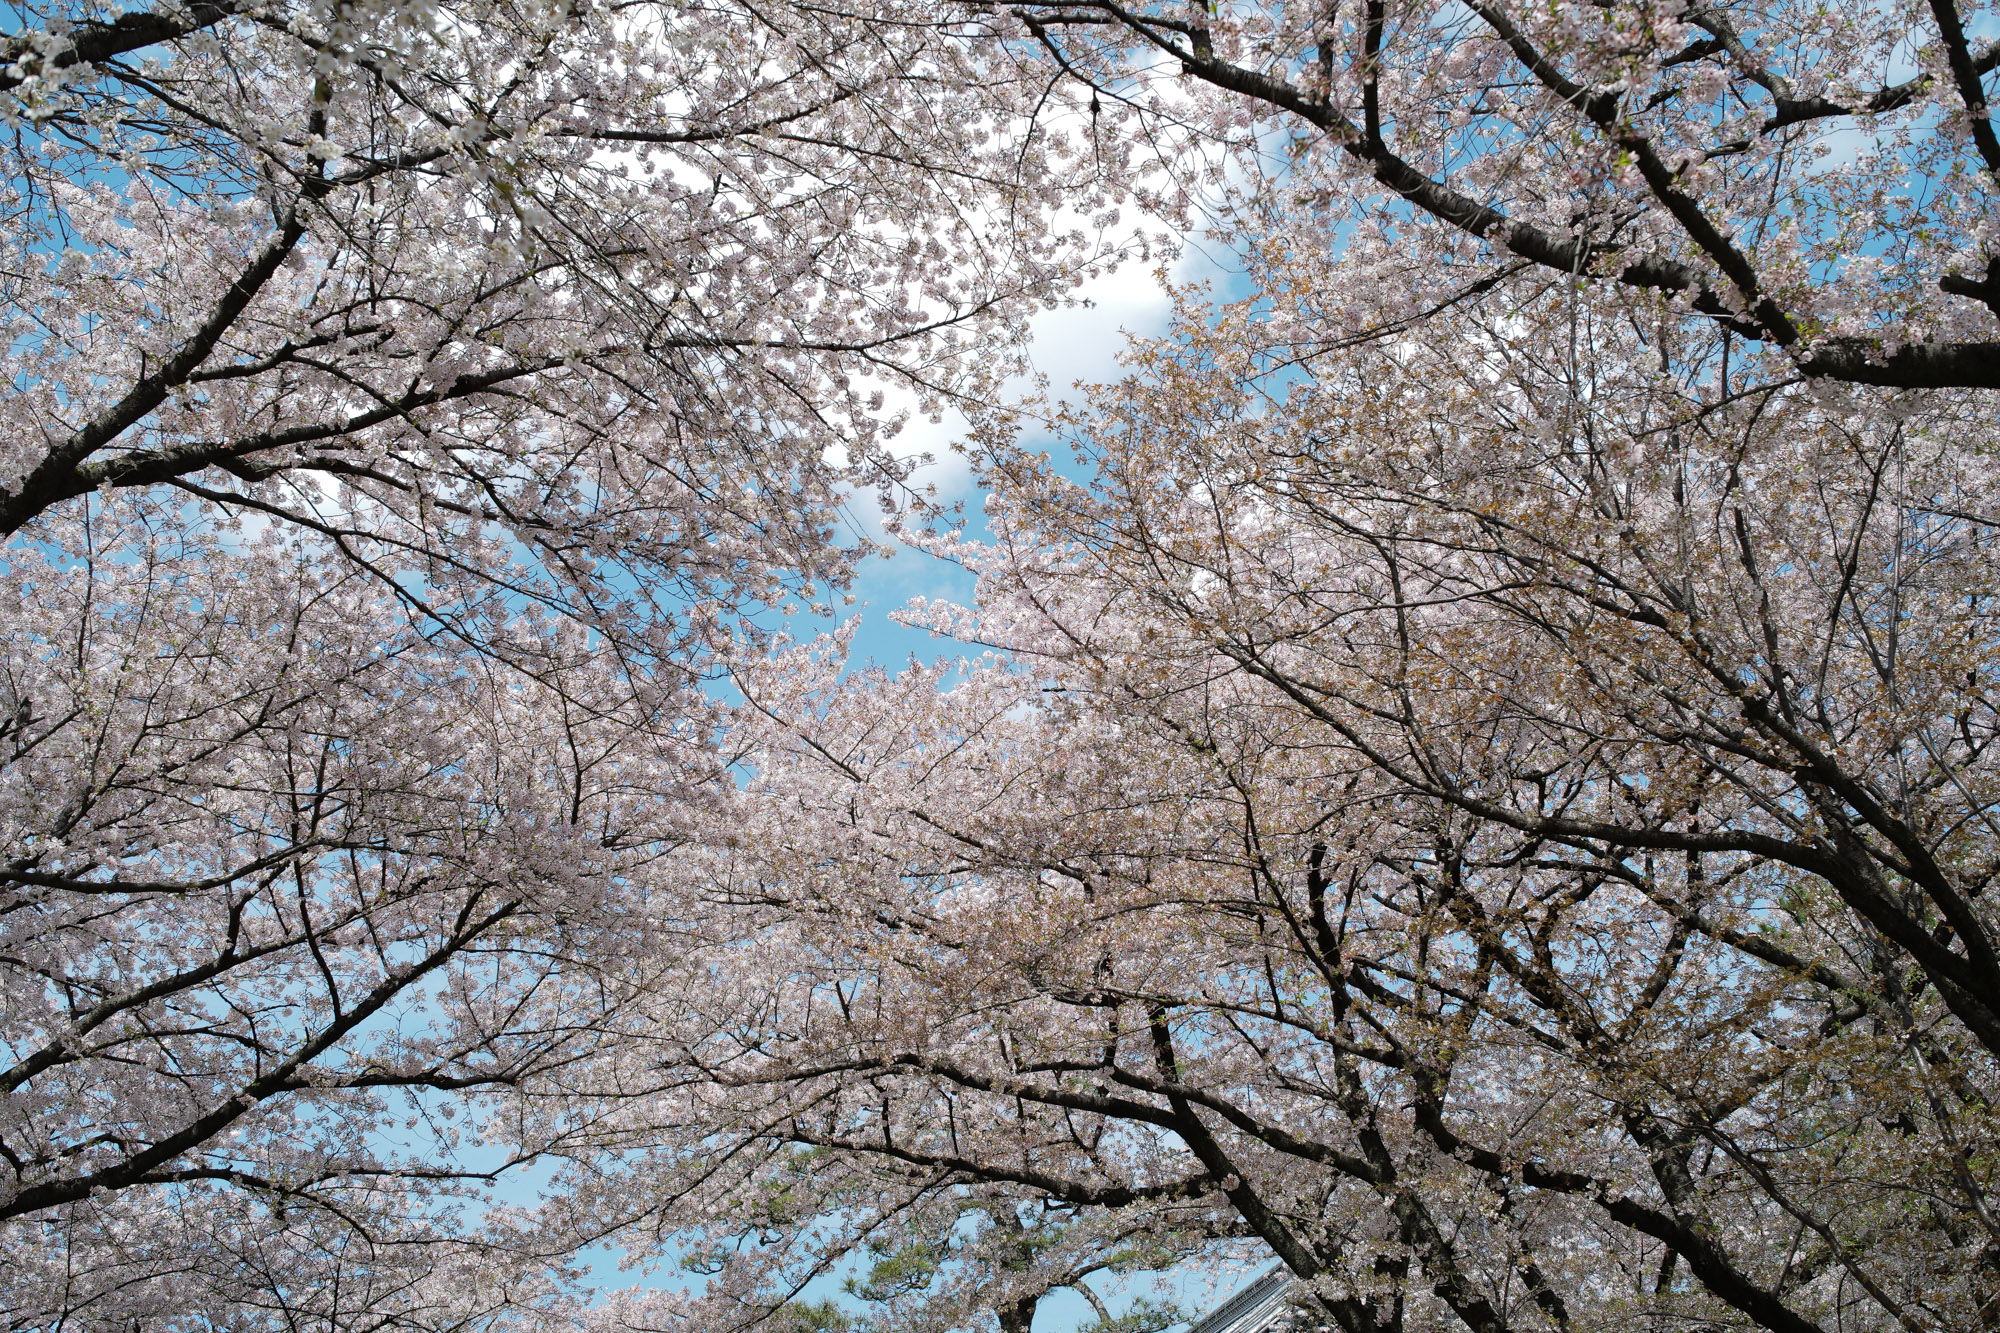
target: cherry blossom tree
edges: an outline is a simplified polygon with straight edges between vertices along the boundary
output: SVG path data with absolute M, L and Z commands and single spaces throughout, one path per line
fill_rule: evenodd
M 1993 215 L 2000 149 L 1989 107 L 2000 44 L 1992 7 L 1947 0 L 1875 5 L 1823 5 L 1784 0 L 1555 4 L 1249 0 L 1238 3 L 1004 0 L 1058 66 L 1104 98 L 1242 150 L 1228 161 L 1246 186 L 1247 215 L 1314 250 L 1338 227 L 1367 259 L 1329 299 L 1328 338 L 1392 331 L 1496 285 L 1526 290 L 1573 278 L 1670 298 L 1674 311 L 1712 323 L 1760 373 L 1901 386 L 2000 386 L 2000 240 Z
M 16 6 L 0 60 L 7 161 L 0 517 L 7 655 L 0 690 L 0 1307 L 16 1327 L 453 1327 L 577 1318 L 571 1257 L 598 1234 L 588 1219 L 533 1213 L 516 1179 L 584 1132 L 567 1079 L 626 1036 L 685 960 L 656 871 L 726 780 L 700 678 L 756 634 L 755 611 L 845 587 L 859 542 L 839 533 L 846 496 L 903 482 L 883 393 L 927 411 L 977 396 L 1009 370 L 1018 320 L 1105 253 L 1122 154 L 1070 111 L 1074 95 L 985 37 L 990 20 L 927 6 L 339 3 Z
M 703 877 L 733 981 L 675 1036 L 689 1083 L 675 1104 L 749 1155 L 1016 1199 L 1019 1209 L 1153 1228 L 1195 1251 L 1253 1236 L 1307 1285 L 1322 1320 L 1351 1333 L 1447 1327 L 1991 1328 L 2000 1320 L 2000 1216 L 1993 1205 L 1999 922 L 1993 917 L 1993 428 L 1991 15 L 1935 6 L 1147 6 L 1007 4 L 1054 66 L 1108 104 L 1224 151 L 1165 161 L 1245 261 L 1252 296 L 1218 311 L 1190 296 L 1174 335 L 1137 352 L 1131 377 L 1056 419 L 1075 465 L 1021 444 L 1004 420 L 979 444 L 993 540 L 918 539 L 979 573 L 978 605 L 922 609 L 921 622 L 1000 656 L 935 673 L 841 678 L 836 644 L 795 651 L 745 679 L 740 837 Z M 688 1141 L 638 1118 L 631 1131 L 671 1179 Z
M 479 1225 L 483 1187 L 562 1133 L 529 1124 L 488 1095 L 526 1087 L 615 1033 L 621 1006 L 673 953 L 645 906 L 645 869 L 680 838 L 709 766 L 701 718 L 670 692 L 647 708 L 575 628 L 517 617 L 492 629 L 535 674 L 466 655 L 453 634 L 419 628 L 380 584 L 300 535 L 231 553 L 222 534 L 188 529 L 176 507 L 94 504 L 45 527 L 48 547 L 10 547 L 4 679 L 6 852 L 0 976 L 6 1014 L 0 1303 L 21 1326 L 153 1324 L 198 1311 L 219 1322 L 297 1319 L 346 1328 L 394 1318 L 453 1325 L 516 1304 L 543 1279 L 532 1247 Z
M 1993 417 L 1982 395 L 1770 382 L 1724 396 L 1698 323 L 1634 320 L 1625 296 L 1578 286 L 1571 302 L 1483 295 L 1408 337 L 1334 349 L 1293 336 L 1321 328 L 1327 256 L 1272 246 L 1254 299 L 1189 317 L 1065 421 L 1082 473 L 997 431 L 987 444 L 990 543 L 922 539 L 980 574 L 976 608 L 928 607 L 920 619 L 1001 656 L 899 677 L 839 675 L 837 644 L 792 652 L 746 680 L 742 742 L 760 781 L 736 797 L 740 846 L 702 879 L 731 940 L 730 986 L 679 1032 L 686 1117 L 776 1160 L 805 1149 L 819 1172 L 898 1172 L 935 1190 L 1010 1191 L 1022 1207 L 1158 1229 L 1194 1251 L 1248 1234 L 1277 1254 L 1343 1331 L 1627 1327 L 1635 1320 L 1789 1330 L 1990 1328 L 2000 1316 L 2000 1217 L 1994 1210 L 1993 870 Z M 665 1164 L 686 1149 L 634 1122 Z
M 337 5 L 264 7 L 201 4 L 131 12 L 29 7 L 0 79 L 9 131 L 7 346 L 11 421 L 0 531 L 96 490 L 165 487 L 227 511 L 301 525 L 390 578 L 406 566 L 431 583 L 489 578 L 610 627 L 638 615 L 657 639 L 677 598 L 771 592 L 773 581 L 841 579 L 827 533 L 844 490 L 898 479 L 873 403 L 892 386 L 930 407 L 968 389 L 963 347 L 1007 342 L 1007 318 L 1057 293 L 1095 241 L 1045 225 L 1057 198 L 1087 214 L 1118 162 L 1115 145 L 1069 142 L 1045 76 L 928 8 Z M 971 369 L 1005 370 L 1007 357 L 985 355 Z

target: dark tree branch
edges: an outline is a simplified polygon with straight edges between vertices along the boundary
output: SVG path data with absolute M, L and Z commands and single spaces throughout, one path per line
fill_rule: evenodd
M 96 65 L 145 47 L 177 39 L 217 24 L 235 12 L 234 5 L 220 0 L 200 0 L 179 13 L 163 10 L 124 13 L 113 21 L 81 23 L 59 38 L 51 33 L 15 34 L 0 45 L 0 92 L 7 92 L 35 78 L 84 64 Z M 42 54 L 45 47 L 67 40 L 68 44 L 48 57 Z M 23 72 L 13 72 L 17 64 Z

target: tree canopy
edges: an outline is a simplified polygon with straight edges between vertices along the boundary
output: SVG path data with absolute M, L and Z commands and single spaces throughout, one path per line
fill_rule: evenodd
M 0 73 L 9 149 L 0 781 L 0 1306 L 18 1328 L 544 1328 L 1031 1333 L 1051 1291 L 1079 1292 L 1104 1333 L 1155 1333 L 1185 1311 L 1102 1290 L 1226 1256 L 1276 1256 L 1320 1323 L 1347 1333 L 1753 1327 L 1783 1333 L 2000 1329 L 2000 989 L 1996 411 L 2000 347 L 1991 9 L 1755 3 L 734 4 L 480 4 L 20 8 Z M 1117 252 L 1116 209 L 1139 206 L 1235 256 L 1238 286 L 1176 290 L 1174 323 L 1078 398 L 1007 397 L 1027 317 Z M 870 543 L 842 526 L 879 495 L 904 542 L 977 575 L 975 600 L 906 610 L 964 656 L 897 672 L 849 663 L 851 627 L 794 642 L 773 613 L 832 609 Z M 967 414 L 984 531 L 906 487 L 888 395 Z M 691 1276 L 608 1295 L 601 1256 L 620 1253 Z
M 379 5 L 15 6 L 4 43 L 6 443 L 0 454 L 5 559 L 0 989 L 0 1303 L 16 1326 L 457 1326 L 550 1308 L 565 1257 L 596 1234 L 517 1221 L 478 1191 L 566 1142 L 563 1071 L 618 1035 L 624 1010 L 674 966 L 656 870 L 722 780 L 704 677 L 758 637 L 757 609 L 830 598 L 865 545 L 840 532 L 845 496 L 900 485 L 908 469 L 886 446 L 885 390 L 926 410 L 981 394 L 1007 369 L 1021 315 L 1056 297 L 1103 249 L 1088 227 L 1054 227 L 1053 210 L 1105 195 L 1119 155 L 1022 122 L 1050 97 L 1046 75 L 983 39 L 983 21 L 918 5 Z

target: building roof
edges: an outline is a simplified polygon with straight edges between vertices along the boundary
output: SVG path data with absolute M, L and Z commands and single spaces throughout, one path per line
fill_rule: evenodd
M 1267 1333 L 1286 1318 L 1289 1308 L 1289 1298 L 1294 1282 L 1293 1275 L 1278 1265 L 1239 1290 L 1192 1327 L 1189 1333 Z

